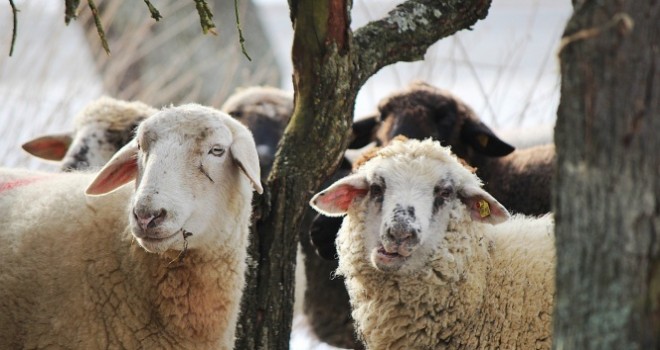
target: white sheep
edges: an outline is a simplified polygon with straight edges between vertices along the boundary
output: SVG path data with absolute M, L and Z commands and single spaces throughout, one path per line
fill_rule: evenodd
M 549 349 L 552 341 L 551 332 L 555 258 L 552 216 L 533 218 L 521 216 L 509 217 L 508 211 L 481 187 L 481 181 L 467 169 L 445 148 L 435 141 L 395 140 L 350 175 L 313 197 L 310 204 L 323 214 L 336 216 L 347 214 L 336 241 L 339 257 L 338 273 L 345 276 L 357 329 L 369 349 Z
M 232 349 L 244 279 L 253 188 L 262 192 L 256 149 L 250 132 L 231 117 L 214 109 L 192 104 L 164 109 L 138 126 L 136 138 L 120 150 L 97 175 L 78 173 L 33 173 L 31 182 L 9 187 L 0 193 L 0 342 L 7 348 L 62 348 L 95 349 L 107 348 L 154 349 Z M 12 181 L 25 172 L 1 171 L 0 181 Z M 121 186 L 136 179 L 135 186 Z
M 102 97 L 91 102 L 80 112 L 74 118 L 74 132 L 44 135 L 22 144 L 23 149 L 34 156 L 48 160 L 59 161 L 61 169 L 67 171 L 102 167 L 116 152 L 133 138 L 135 130 L 139 123 L 159 110 L 138 101 L 129 102 L 108 97 Z

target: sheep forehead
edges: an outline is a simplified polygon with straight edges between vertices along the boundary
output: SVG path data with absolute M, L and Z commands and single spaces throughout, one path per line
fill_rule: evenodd
M 85 125 L 95 123 L 103 123 L 108 130 L 122 130 L 133 124 L 139 123 L 147 117 L 157 112 L 157 110 L 141 102 L 137 101 L 130 102 L 119 100 L 104 96 L 88 104 L 81 112 L 76 115 L 74 122 L 77 130 Z
M 215 142 L 229 144 L 232 142 L 232 131 L 229 124 L 235 121 L 225 114 L 210 108 L 194 105 L 184 105 L 184 106 L 165 109 L 148 119 L 139 126 L 138 131 L 138 139 L 147 144 L 152 144 L 162 140 L 174 138 L 181 143 L 191 143 L 197 146 L 209 139 Z
M 439 142 L 428 139 L 423 141 L 415 140 L 408 140 L 404 141 L 396 140 L 386 147 L 379 150 L 375 156 L 358 169 L 358 172 L 365 172 L 368 179 L 380 174 L 384 174 L 386 178 L 397 179 L 408 183 L 412 181 L 433 183 L 442 180 L 449 180 L 457 184 L 465 184 L 469 183 L 480 185 L 480 180 L 462 165 L 450 151 L 448 147 L 441 146 Z
M 226 112 L 231 113 L 235 112 L 252 113 L 264 115 L 274 119 L 284 119 L 288 120 L 293 109 L 293 99 L 291 94 L 280 89 L 269 87 L 251 87 L 240 91 L 229 97 L 223 105 L 221 109 Z

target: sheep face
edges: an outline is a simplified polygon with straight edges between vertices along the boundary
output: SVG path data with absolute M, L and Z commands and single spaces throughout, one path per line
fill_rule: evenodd
M 377 270 L 407 274 L 418 270 L 423 267 L 442 241 L 451 221 L 464 219 L 493 223 L 498 223 L 508 218 L 508 212 L 491 196 L 480 188 L 480 182 L 476 176 L 462 166 L 448 151 L 437 143 L 429 140 L 422 142 L 411 140 L 407 141 L 394 141 L 391 146 L 382 149 L 352 175 L 337 182 L 313 198 L 311 204 L 323 214 L 336 216 L 346 213 L 352 217 L 362 217 L 364 229 L 359 235 L 364 245 L 364 256 Z
M 92 102 L 76 116 L 74 132 L 41 136 L 22 145 L 23 149 L 34 156 L 47 160 L 60 161 L 62 171 L 81 170 L 91 168 L 100 168 L 122 147 L 128 143 L 133 137 L 138 124 L 148 116 L 156 112 L 156 110 L 140 102 L 130 102 L 103 97 Z
M 163 252 L 170 249 L 197 248 L 232 238 L 211 235 L 212 226 L 218 226 L 220 222 L 238 222 L 243 218 L 217 217 L 221 212 L 239 212 L 230 208 L 245 206 L 245 191 L 250 191 L 250 180 L 257 191 L 261 192 L 258 161 L 254 142 L 248 130 L 226 114 L 199 105 L 187 105 L 163 110 L 141 124 L 133 141 L 120 150 L 102 170 L 87 191 L 88 194 L 103 194 L 135 178 L 136 188 L 132 201 L 130 217 L 131 230 L 140 245 L 150 252 Z
M 108 123 L 100 122 L 94 122 L 82 126 L 74 133 L 75 137 L 73 138 L 68 150 L 62 159 L 61 169 L 65 171 L 80 170 L 90 168 L 101 168 L 117 151 L 131 140 L 137 124 L 130 125 L 124 130 L 111 130 Z

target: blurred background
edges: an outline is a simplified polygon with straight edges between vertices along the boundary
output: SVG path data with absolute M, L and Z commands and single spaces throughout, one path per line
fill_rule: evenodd
M 85 1 L 81 2 L 79 18 L 68 26 L 64 25 L 64 0 L 14 0 L 18 10 L 18 31 L 13 57 L 9 57 L 12 27 L 11 6 L 5 5 L 0 13 L 0 166 L 55 170 L 56 166 L 29 157 L 20 147 L 22 143 L 40 135 L 72 130 L 74 115 L 93 99 L 105 95 L 130 100 L 140 100 L 156 107 L 187 102 L 194 102 L 219 107 L 236 88 L 254 85 L 271 85 L 292 91 L 290 51 L 293 33 L 286 0 L 239 0 L 240 21 L 250 62 L 241 54 L 234 15 L 234 1 L 210 0 L 218 35 L 202 35 L 194 2 L 187 0 L 168 0 L 152 1 L 163 17 L 159 23 L 152 19 L 144 2 L 131 0 L 97 1 L 112 55 L 106 55 L 102 47 Z M 358 119 L 375 111 L 379 100 L 415 80 L 424 80 L 439 87 L 449 89 L 468 103 L 487 124 L 495 129 L 502 138 L 520 147 L 537 138 L 551 141 L 559 98 L 559 70 L 556 52 L 559 40 L 572 9 L 570 1 L 536 0 L 495 0 L 487 17 L 472 28 L 440 41 L 431 47 L 422 62 L 396 64 L 383 69 L 369 80 L 359 93 L 354 113 Z M 384 0 L 353 0 L 353 29 L 384 16 L 400 2 Z M 292 338 L 292 349 L 329 348 L 314 341 L 306 331 L 304 320 L 296 318 Z

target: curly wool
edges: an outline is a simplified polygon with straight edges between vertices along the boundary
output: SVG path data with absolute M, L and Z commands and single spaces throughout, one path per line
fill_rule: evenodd
M 293 111 L 293 94 L 277 88 L 265 86 L 252 86 L 238 91 L 228 98 L 221 108 L 221 110 L 226 112 L 240 120 L 243 118 L 256 115 L 266 116 L 286 126 L 290 118 Z M 250 124 L 250 121 L 245 124 Z
M 370 349 L 451 349 L 512 348 L 529 349 L 550 348 L 552 300 L 554 292 L 554 241 L 552 237 L 552 219 L 548 216 L 538 219 L 515 216 L 507 222 L 496 226 L 471 222 L 467 220 L 457 221 L 447 232 L 444 240 L 424 269 L 413 275 L 404 276 L 389 274 L 375 269 L 364 255 L 364 243 L 361 237 L 365 220 L 357 205 L 345 220 L 337 240 L 340 259 L 338 272 L 345 277 L 353 309 L 352 315 L 363 338 Z
M 75 129 L 78 130 L 81 126 L 92 123 L 104 123 L 108 130 L 113 131 L 123 131 L 127 130 L 132 132 L 130 126 L 138 124 L 149 116 L 157 112 L 158 110 L 144 103 L 137 101 L 126 101 L 115 99 L 107 96 L 103 96 L 87 104 L 82 111 L 75 116 L 74 121 Z
M 353 310 L 352 315 L 361 336 L 369 349 L 479 349 L 492 348 L 549 349 L 551 345 L 551 333 L 555 256 L 552 215 L 534 218 L 517 215 L 497 225 L 474 221 L 464 203 L 458 200 L 445 203 L 449 219 L 446 229 L 431 225 L 429 236 L 442 237 L 430 250 L 429 256 L 420 267 L 402 272 L 385 272 L 376 268 L 369 258 L 367 239 L 375 218 L 368 217 L 369 195 L 353 200 L 336 241 L 339 258 L 338 273 L 345 278 Z M 467 169 L 461 166 L 453 155 L 437 143 L 429 141 L 396 142 L 378 151 L 374 158 L 363 165 L 357 172 L 373 173 L 380 168 L 380 162 L 396 162 L 402 165 L 395 169 L 404 169 L 417 174 L 428 168 L 428 158 L 436 159 L 447 165 L 456 186 L 480 184 L 479 179 Z

